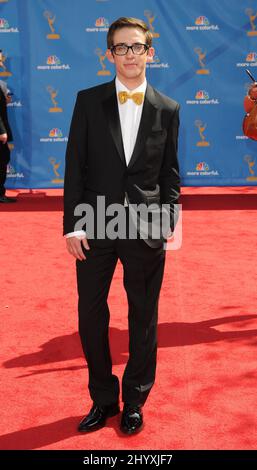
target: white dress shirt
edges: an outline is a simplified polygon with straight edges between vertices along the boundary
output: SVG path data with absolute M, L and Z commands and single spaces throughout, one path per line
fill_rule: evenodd
M 132 99 L 128 99 L 124 104 L 119 103 L 118 94 L 121 91 L 126 91 L 129 93 L 141 92 L 145 93 L 147 85 L 146 78 L 140 86 L 133 90 L 129 90 L 126 86 L 122 84 L 120 80 L 116 76 L 115 83 L 117 96 L 118 106 L 122 137 L 125 156 L 126 161 L 127 165 L 128 165 L 132 155 L 134 148 L 141 118 L 142 115 L 143 103 L 141 105 L 137 105 Z M 86 231 L 77 231 L 66 234 L 65 237 L 67 238 L 75 236 L 80 239 L 86 238 Z M 127 206 L 128 204 L 125 198 L 124 205 Z

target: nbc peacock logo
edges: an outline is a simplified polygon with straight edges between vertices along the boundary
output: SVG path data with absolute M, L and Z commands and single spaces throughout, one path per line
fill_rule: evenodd
M 48 57 L 47 60 L 47 64 L 50 65 L 60 65 L 61 63 L 60 59 L 55 55 L 52 55 Z
M 49 137 L 58 138 L 58 137 L 62 137 L 63 135 L 61 130 L 57 128 L 52 128 L 54 129 L 51 129 L 49 133 Z
M 219 26 L 214 24 L 211 24 L 209 20 L 206 16 L 202 15 L 196 18 L 194 22 L 194 25 L 190 25 L 186 26 L 186 30 L 191 31 L 214 31 L 219 30 Z
M 247 54 L 246 61 L 249 62 L 256 62 L 257 58 L 257 53 L 255 52 L 251 52 Z
M 202 162 L 198 162 L 195 169 L 197 170 L 195 171 L 208 171 L 209 169 L 209 167 L 207 163 L 203 161 Z
M 214 169 L 210 169 L 209 165 L 204 161 L 199 161 L 201 162 L 197 162 L 195 167 L 193 171 L 188 171 L 186 172 L 187 176 L 198 176 L 202 177 L 209 176 L 219 176 L 219 174 L 218 170 Z
M 46 65 L 38 65 L 37 68 L 39 70 L 68 70 L 70 69 L 70 65 L 68 64 L 62 64 L 60 59 L 58 56 L 54 55 L 51 55 L 47 57 L 46 61 Z
M 219 101 L 216 97 L 215 99 L 213 98 L 210 99 L 209 93 L 205 90 L 198 90 L 195 95 L 195 99 L 187 100 L 186 99 L 186 104 L 189 105 L 215 105 L 219 104 Z
M 155 47 L 155 54 L 153 58 L 148 62 L 147 61 L 146 67 L 149 68 L 154 68 L 158 69 L 162 68 L 166 69 L 171 67 L 170 66 L 168 62 L 166 62 L 162 61 L 158 55 L 158 54 Z
M 10 178 L 20 179 L 24 178 L 24 176 L 23 172 L 17 172 L 16 168 L 13 165 L 9 164 L 7 166 L 7 176 L 8 180 Z
M 19 32 L 18 28 L 10 27 L 8 20 L 7 20 L 4 18 L 0 18 L 0 33 L 17 33 Z
M 257 55 L 256 51 L 251 51 L 249 52 L 248 52 L 244 59 L 244 62 L 240 62 L 235 65 L 238 67 L 256 67 L 257 65 Z
M 200 16 L 198 17 L 197 17 L 195 21 L 195 25 L 199 25 L 200 26 L 205 25 L 205 26 L 210 24 L 208 18 L 205 16 Z
M 63 136 L 63 133 L 61 129 L 59 128 L 51 128 L 49 132 L 47 137 L 42 137 L 40 138 L 40 142 L 45 143 L 63 143 L 68 141 L 68 137 L 67 136 Z
M 195 96 L 195 98 L 199 100 L 208 99 L 209 97 L 209 95 L 207 91 L 203 90 L 199 90 L 199 92 L 198 90 Z
M 9 24 L 7 20 L 3 18 L 0 18 L 0 29 L 7 29 L 9 28 Z
M 104 17 L 101 17 L 97 18 L 95 22 L 95 26 L 100 28 L 109 27 L 109 21 Z
M 92 27 L 87 27 L 86 26 L 85 31 L 89 33 L 94 32 L 107 32 L 109 27 L 109 21 L 107 18 L 103 17 L 98 17 L 95 21 L 95 25 Z

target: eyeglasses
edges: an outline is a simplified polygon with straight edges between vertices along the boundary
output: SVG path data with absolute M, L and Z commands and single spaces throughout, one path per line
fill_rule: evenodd
M 136 43 L 129 46 L 125 44 L 119 44 L 115 45 L 110 48 L 112 53 L 119 56 L 126 55 L 130 49 L 132 50 L 133 54 L 138 55 L 143 55 L 149 48 L 150 47 L 146 44 Z

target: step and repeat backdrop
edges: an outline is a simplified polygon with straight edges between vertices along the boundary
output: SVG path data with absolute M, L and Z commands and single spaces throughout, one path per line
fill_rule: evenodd
M 155 51 L 154 61 L 147 65 L 147 79 L 153 86 L 179 102 L 181 106 L 181 121 L 179 143 L 179 157 L 183 186 L 257 185 L 257 143 L 245 137 L 242 131 L 242 121 L 244 116 L 243 99 L 250 81 L 245 71 L 248 67 L 257 81 L 257 2 L 249 0 L 16 0 L 0 0 L 0 47 L 3 57 L 3 62 L 0 68 L 0 85 L 7 88 L 12 95 L 12 102 L 7 106 L 14 137 L 11 147 L 11 162 L 8 169 L 8 188 L 59 188 L 63 186 L 65 153 L 72 111 L 78 91 L 114 79 L 114 68 L 106 56 L 106 36 L 110 23 L 121 16 L 134 16 L 145 20 L 152 32 Z

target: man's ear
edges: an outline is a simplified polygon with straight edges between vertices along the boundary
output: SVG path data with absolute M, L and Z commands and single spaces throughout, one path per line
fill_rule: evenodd
M 155 49 L 152 47 L 150 47 L 148 51 L 147 58 L 147 62 L 152 62 L 155 54 Z
M 113 55 L 110 49 L 107 49 L 106 52 L 106 56 L 111 63 L 114 63 L 114 60 Z

